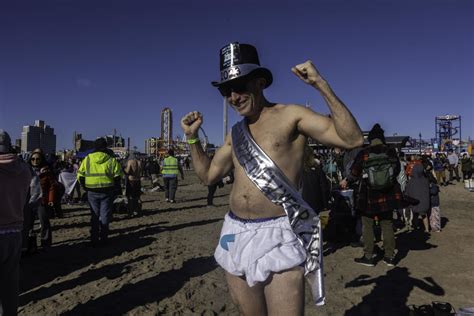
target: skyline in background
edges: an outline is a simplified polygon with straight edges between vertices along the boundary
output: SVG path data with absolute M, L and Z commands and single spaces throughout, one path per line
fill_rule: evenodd
M 471 0 L 431 0 L 409 1 L 404 0 L 354 1 L 330 0 L 304 1 L 236 1 L 224 3 L 216 1 L 106 1 L 47 0 L 43 1 L 4 1 L 0 4 L 0 128 L 7 130 L 13 139 L 20 138 L 22 127 L 39 119 L 54 128 L 57 136 L 57 150 L 71 149 L 74 130 L 89 139 L 117 132 L 143 152 L 145 138 L 160 136 L 160 116 L 162 108 L 169 107 L 173 110 L 173 136 L 182 135 L 179 119 L 189 111 L 200 110 L 204 116 L 203 127 L 211 143 L 222 145 L 223 125 L 223 99 L 210 82 L 219 78 L 219 48 L 230 42 L 248 43 L 257 47 L 262 65 L 273 71 L 274 83 L 264 92 L 270 102 L 306 104 L 319 113 L 328 114 L 329 109 L 317 91 L 306 85 L 290 72 L 291 67 L 310 59 L 354 115 L 363 130 L 369 130 L 374 123 L 380 123 L 387 136 L 396 134 L 429 139 L 435 137 L 435 117 L 441 115 L 462 115 L 462 139 L 474 138 L 474 115 L 473 104 L 474 72 L 473 49 L 474 12 Z M 240 118 L 229 108 L 229 128 Z

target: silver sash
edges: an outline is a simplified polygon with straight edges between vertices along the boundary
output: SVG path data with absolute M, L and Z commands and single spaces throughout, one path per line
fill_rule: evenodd
M 245 118 L 234 125 L 232 129 L 232 140 L 234 153 L 237 159 L 249 178 L 265 196 L 275 204 L 283 207 L 288 217 L 293 230 L 299 240 L 306 249 L 307 257 L 305 264 L 305 276 L 310 284 L 313 298 L 316 305 L 324 305 L 325 296 L 323 282 L 323 263 L 321 225 L 319 217 L 316 213 L 302 197 L 278 166 L 274 162 L 260 147 L 251 136 Z

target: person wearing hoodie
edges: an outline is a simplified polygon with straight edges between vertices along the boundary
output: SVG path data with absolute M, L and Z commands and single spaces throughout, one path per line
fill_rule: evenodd
M 0 315 L 17 315 L 19 287 L 19 266 L 22 242 L 23 214 L 28 198 L 32 174 L 27 164 L 20 160 L 13 151 L 11 144 L 11 139 L 7 132 L 0 128 L 0 235 Z
M 428 213 L 430 209 L 430 186 L 428 178 L 425 175 L 424 169 L 422 165 L 415 165 L 412 171 L 412 175 L 407 184 L 405 194 L 419 201 L 416 205 L 411 205 L 410 207 L 414 215 L 414 227 L 417 228 L 419 216 L 421 216 L 423 221 L 424 229 L 427 233 L 430 231 Z
M 108 240 L 109 226 L 112 214 L 113 202 L 117 192 L 121 191 L 121 180 L 123 176 L 123 172 L 120 165 L 114 157 L 113 152 L 107 148 L 107 141 L 103 138 L 98 138 L 94 143 L 94 151 L 88 155 L 82 162 L 77 173 L 78 180 L 83 188 L 87 191 L 88 201 L 91 208 L 91 246 L 103 245 Z

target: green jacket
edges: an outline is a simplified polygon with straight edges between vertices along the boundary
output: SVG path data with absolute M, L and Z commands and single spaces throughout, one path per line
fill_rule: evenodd
M 84 178 L 85 188 L 94 190 L 98 189 L 113 188 L 116 183 L 116 178 L 122 178 L 123 173 L 120 165 L 115 158 L 103 152 L 93 152 L 87 156 L 82 162 L 79 168 L 77 175 L 78 180 L 81 181 L 80 178 Z
M 177 177 L 177 176 L 180 172 L 179 171 L 179 164 L 178 159 L 172 156 L 171 156 L 164 158 L 163 165 L 162 173 L 164 176 L 169 175 L 173 175 Z

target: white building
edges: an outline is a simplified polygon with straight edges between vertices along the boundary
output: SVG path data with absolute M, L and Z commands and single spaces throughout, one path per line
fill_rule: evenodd
M 56 151 L 56 136 L 54 133 L 54 128 L 51 128 L 48 124 L 47 126 L 43 120 L 35 120 L 34 126 L 24 126 L 21 135 L 21 152 L 30 152 L 37 148 L 41 149 L 46 153 L 50 153 L 54 154 Z
M 152 137 L 145 140 L 145 153 L 148 155 L 154 156 L 158 156 L 159 154 L 159 148 L 160 148 L 162 144 L 162 140 L 160 138 L 156 137 Z

